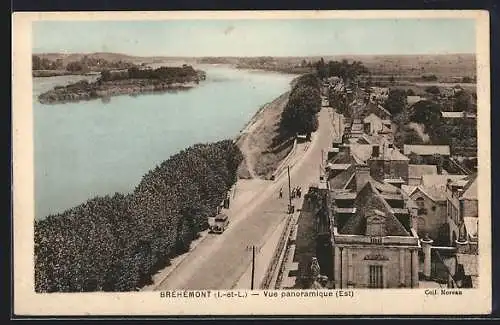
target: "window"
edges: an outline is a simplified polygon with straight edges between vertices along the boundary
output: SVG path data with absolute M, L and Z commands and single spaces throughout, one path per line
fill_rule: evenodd
M 424 208 L 424 199 L 421 197 L 420 197 L 415 200 L 416 204 L 418 207 L 419 208 Z
M 369 288 L 383 288 L 383 266 L 379 265 L 370 265 L 369 268 Z

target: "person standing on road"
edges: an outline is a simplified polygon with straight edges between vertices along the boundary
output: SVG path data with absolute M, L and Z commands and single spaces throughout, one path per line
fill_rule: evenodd
M 280 200 L 283 196 L 282 188 L 280 188 L 279 195 Z
M 301 187 L 298 187 L 297 192 L 298 199 L 299 198 L 301 198 Z

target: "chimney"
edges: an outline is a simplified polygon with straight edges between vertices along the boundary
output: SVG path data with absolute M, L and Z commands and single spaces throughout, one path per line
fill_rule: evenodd
M 366 184 L 370 179 L 370 170 L 368 166 L 366 165 L 357 165 L 355 169 L 355 171 L 356 191 L 359 192 Z

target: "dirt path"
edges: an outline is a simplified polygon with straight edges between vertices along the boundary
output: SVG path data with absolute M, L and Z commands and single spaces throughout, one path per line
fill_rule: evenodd
M 250 134 L 246 134 L 243 140 L 240 148 L 244 156 L 244 161 L 246 165 L 246 168 L 251 178 L 255 179 L 260 177 L 255 173 L 255 164 L 254 162 L 255 150 L 252 150 L 249 143 Z

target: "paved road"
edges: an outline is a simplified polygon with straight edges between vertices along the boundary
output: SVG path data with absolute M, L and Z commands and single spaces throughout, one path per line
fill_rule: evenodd
M 172 271 L 167 278 L 157 286 L 155 290 L 176 289 L 231 289 L 240 279 L 251 262 L 251 252 L 247 247 L 251 245 L 262 246 L 273 231 L 286 216 L 288 187 L 287 175 L 285 171 L 276 181 L 269 181 L 269 185 L 248 202 L 243 203 L 229 211 L 232 219 L 228 229 L 222 235 L 211 235 L 196 247 L 177 268 Z M 323 108 L 319 114 L 319 127 L 309 148 L 302 158 L 290 170 L 292 186 L 301 186 L 304 193 L 310 184 L 319 182 L 320 162 L 322 151 L 330 147 L 333 131 L 332 115 L 331 108 Z M 285 195 L 283 199 L 278 199 L 278 193 L 281 186 Z

